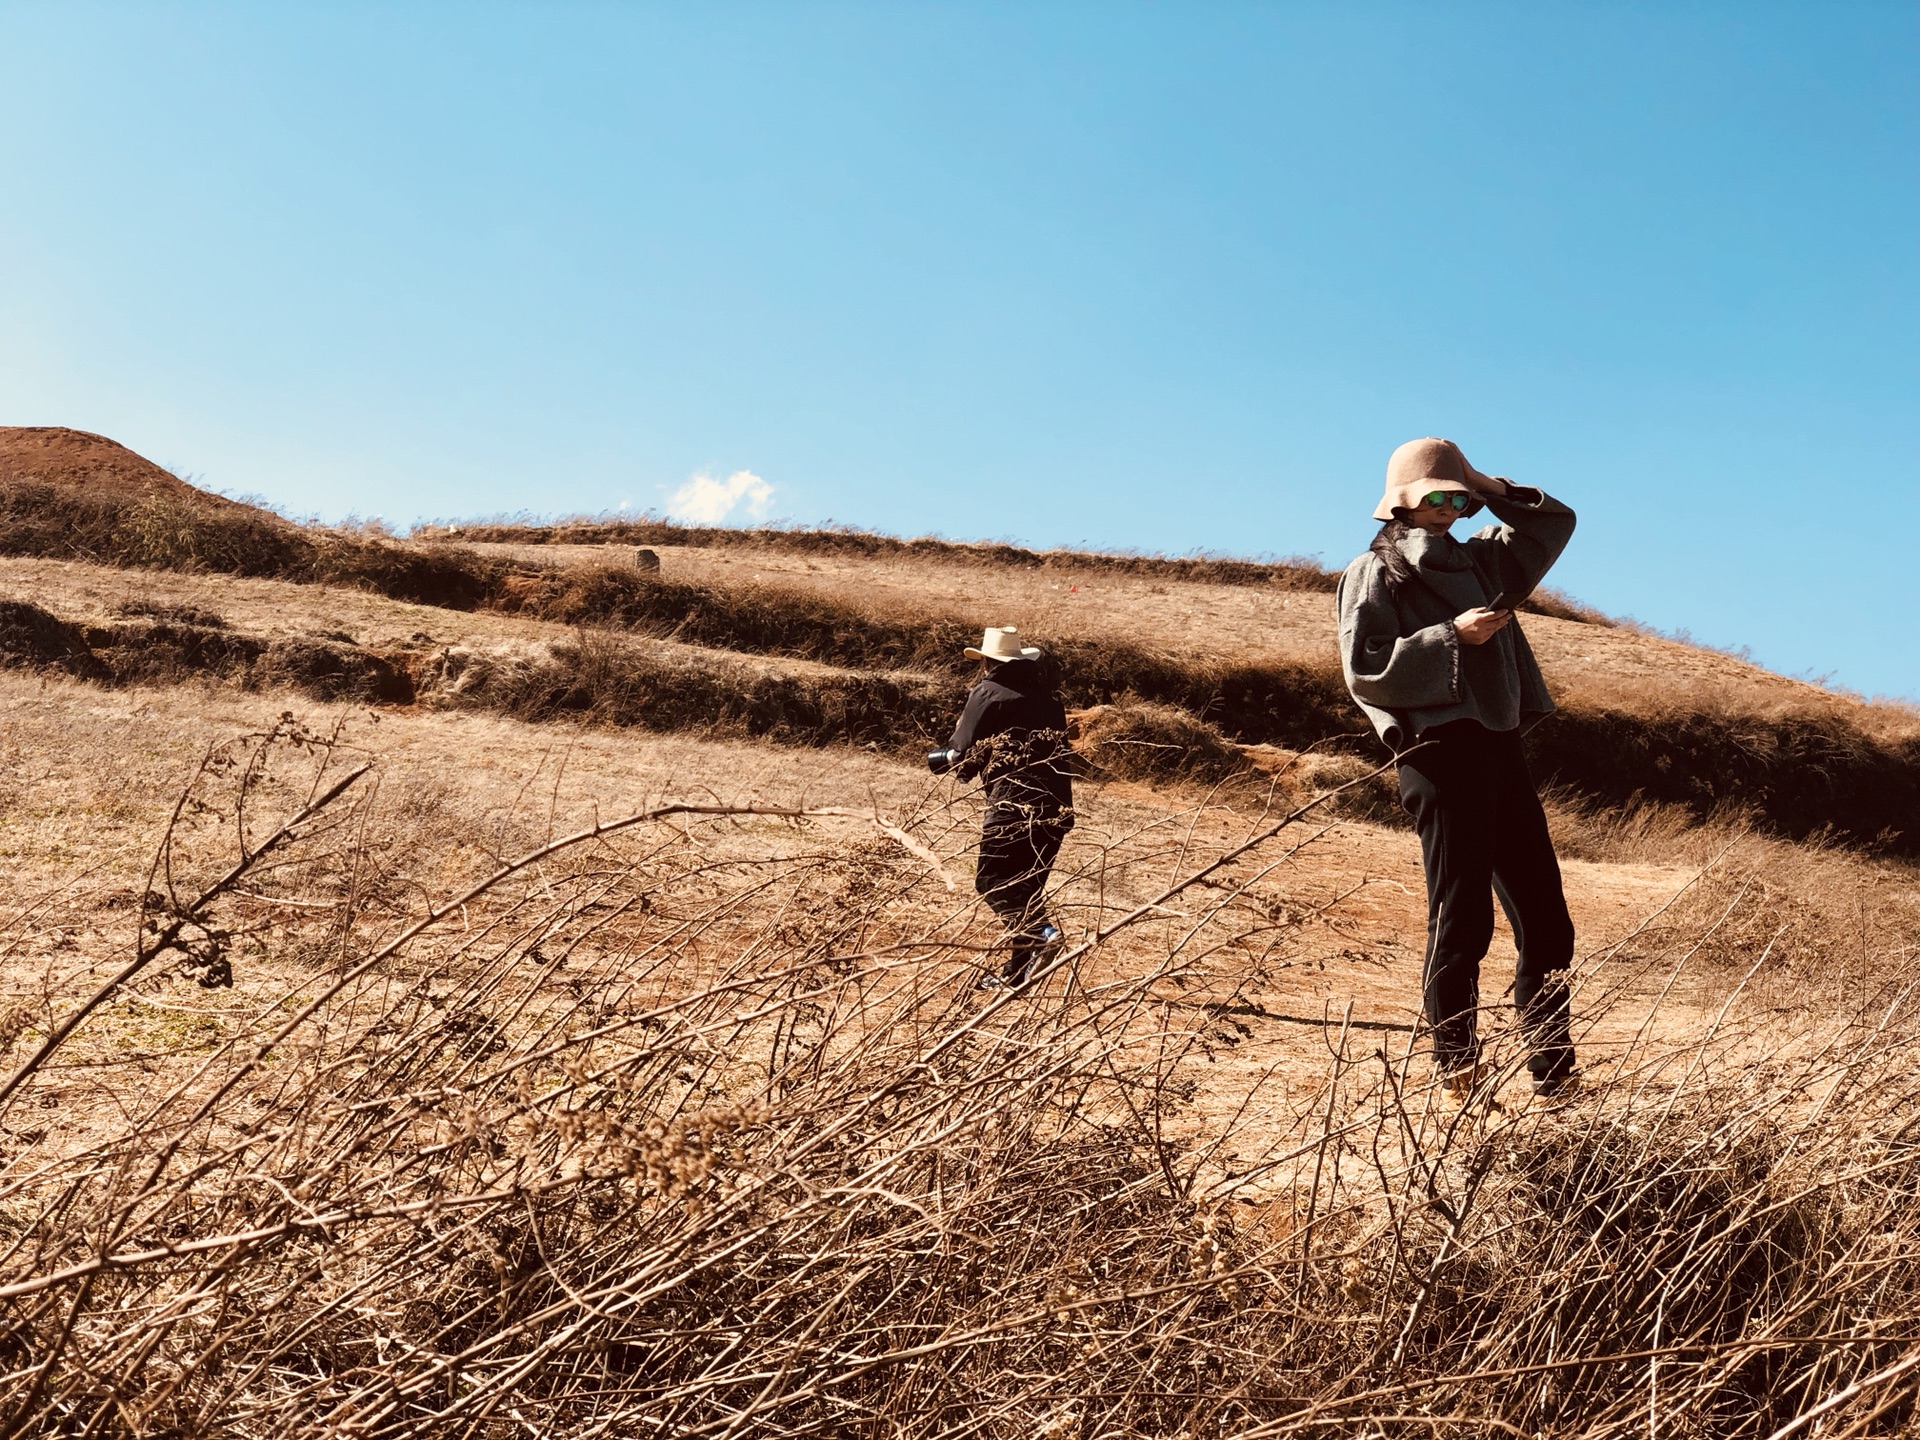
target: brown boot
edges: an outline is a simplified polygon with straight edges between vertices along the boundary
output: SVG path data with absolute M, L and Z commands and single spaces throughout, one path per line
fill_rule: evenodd
M 1441 1097 L 1451 1108 L 1463 1110 L 1472 1103 L 1483 1103 L 1489 1110 L 1500 1111 L 1505 1109 L 1494 1096 L 1493 1070 L 1484 1062 L 1442 1073 L 1439 1079 Z
M 1464 1107 L 1483 1086 L 1487 1077 L 1487 1067 L 1483 1064 L 1475 1064 L 1444 1072 L 1439 1078 L 1442 1098 L 1457 1108 Z
M 1548 1108 L 1557 1108 L 1578 1096 L 1582 1089 L 1582 1076 L 1576 1069 L 1550 1081 L 1535 1080 L 1532 1087 L 1535 1103 Z

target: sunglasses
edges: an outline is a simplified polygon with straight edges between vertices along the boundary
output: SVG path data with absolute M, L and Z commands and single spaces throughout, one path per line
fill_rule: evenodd
M 1470 495 L 1458 492 L 1444 492 L 1434 491 L 1425 495 L 1422 500 L 1426 505 L 1438 507 L 1450 506 L 1456 513 L 1464 512 L 1471 502 Z

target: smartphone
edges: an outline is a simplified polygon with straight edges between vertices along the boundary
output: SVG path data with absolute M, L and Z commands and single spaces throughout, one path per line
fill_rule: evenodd
M 1513 611 L 1527 598 L 1531 591 L 1504 591 L 1489 602 L 1486 608 L 1496 611 Z

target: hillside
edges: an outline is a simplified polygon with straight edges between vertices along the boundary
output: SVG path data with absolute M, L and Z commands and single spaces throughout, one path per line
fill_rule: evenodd
M 1678 1433 L 1758 1440 L 1816 1402 L 1863 1435 L 1912 1417 L 1920 1248 L 1911 1074 L 1920 1055 L 1911 973 L 1920 927 L 1920 719 L 1563 608 L 1523 621 L 1565 709 L 1532 737 L 1578 929 L 1577 1030 L 1591 1093 L 1565 1112 L 1530 1106 L 1504 997 L 1513 941 L 1503 919 L 1484 983 L 1497 1091 L 1477 1112 L 1444 1112 L 1429 1086 L 1417 1019 L 1426 909 L 1417 848 L 1331 665 L 1330 594 L 1314 566 L 1025 552 L 832 533 L 490 528 L 404 540 L 303 526 L 140 478 L 132 456 L 104 479 L 78 469 L 0 473 L 0 1051 L 0 1405 L 17 1432 L 161 1435 L 733 1433 L 1093 1435 L 1451 1433 L 1645 1435 L 1648 1354 Z M 951 724 L 970 672 L 957 650 L 985 624 L 1016 623 L 1056 651 L 1086 767 L 1053 898 L 1071 948 L 1045 986 L 1016 996 L 974 990 L 1000 939 L 971 889 L 978 793 L 928 775 L 917 753 Z

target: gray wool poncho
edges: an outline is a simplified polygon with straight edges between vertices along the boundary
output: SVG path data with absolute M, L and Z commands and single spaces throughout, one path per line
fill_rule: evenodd
M 1485 528 L 1464 542 L 1414 529 L 1398 543 L 1415 573 L 1396 594 L 1389 590 L 1380 558 L 1369 550 L 1349 564 L 1339 582 L 1336 598 L 1343 672 L 1349 689 L 1385 743 L 1398 753 L 1431 727 L 1458 719 L 1474 719 L 1495 732 L 1529 726 L 1555 708 L 1517 618 L 1481 646 L 1463 645 L 1454 631 L 1454 616 L 1487 603 L 1503 591 L 1530 591 L 1540 582 L 1567 544 L 1576 525 L 1574 512 L 1537 489 L 1512 485 L 1506 497 L 1482 499 L 1501 525 Z

